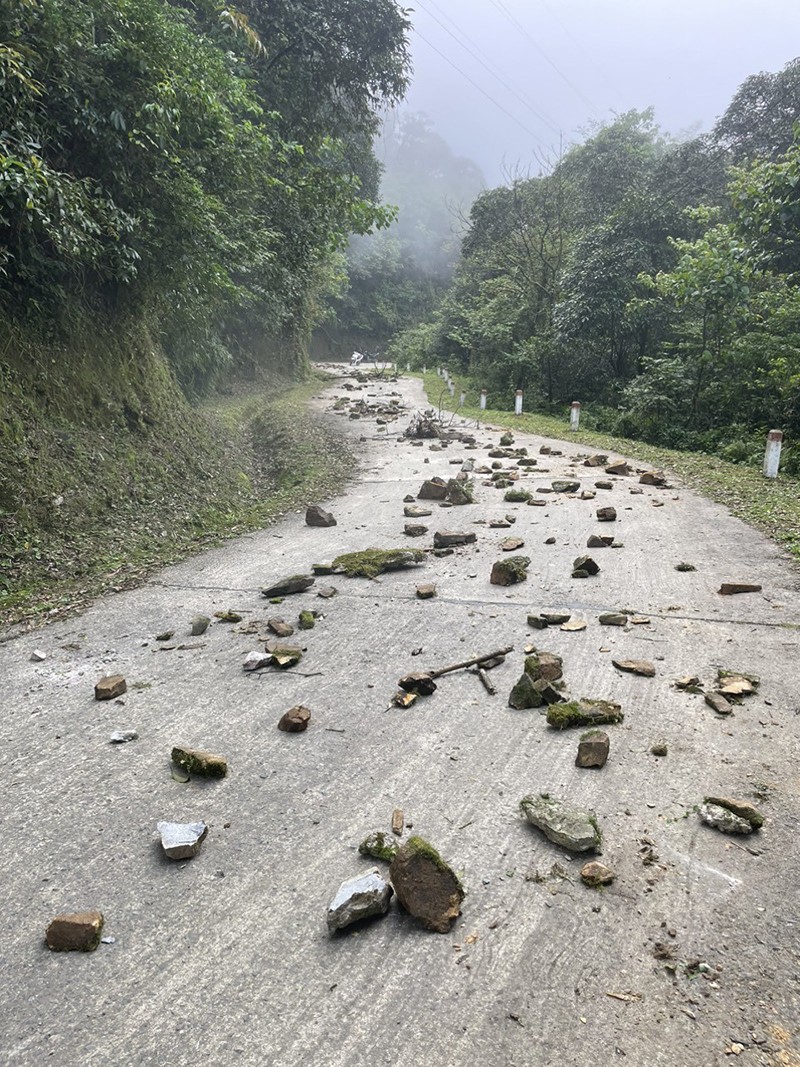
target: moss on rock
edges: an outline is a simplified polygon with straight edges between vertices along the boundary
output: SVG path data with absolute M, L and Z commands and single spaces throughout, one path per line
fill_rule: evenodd
M 387 549 L 369 548 L 358 552 L 346 553 L 337 557 L 333 562 L 332 567 L 350 577 L 360 577 L 373 578 L 384 572 L 411 567 L 424 561 L 426 555 L 422 550 L 404 549 Z

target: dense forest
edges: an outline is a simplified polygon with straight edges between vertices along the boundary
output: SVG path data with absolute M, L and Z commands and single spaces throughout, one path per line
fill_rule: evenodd
M 800 81 L 800 59 L 776 74 L 756 74 L 745 81 L 711 132 L 693 139 L 675 140 L 661 132 L 651 113 L 628 112 L 595 129 L 536 177 L 522 177 L 481 194 L 473 204 L 455 276 L 434 312 L 393 338 L 390 351 L 400 362 L 444 364 L 475 388 L 487 387 L 492 407 L 511 406 L 514 388 L 524 388 L 527 408 L 546 410 L 580 399 L 593 426 L 663 445 L 720 452 L 731 460 L 745 460 L 763 450 L 763 430 L 775 425 L 796 440 L 800 426 Z

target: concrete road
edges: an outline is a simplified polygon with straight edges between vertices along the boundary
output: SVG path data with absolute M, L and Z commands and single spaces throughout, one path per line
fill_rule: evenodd
M 475 505 L 433 512 L 425 540 L 405 539 L 402 498 L 432 474 L 452 476 L 459 457 L 483 463 L 499 432 L 477 431 L 479 449 L 414 447 L 397 436 L 406 420 L 388 426 L 336 416 L 343 433 L 364 434 L 362 473 L 345 497 L 326 503 L 339 518 L 334 529 L 308 529 L 301 514 L 160 573 L 140 590 L 105 598 L 84 614 L 0 645 L 3 906 L 0 945 L 0 1063 L 93 1067 L 194 1064 L 458 1067 L 576 1067 L 623 1062 L 631 1067 L 800 1064 L 798 943 L 800 598 L 796 568 L 772 544 L 715 505 L 678 486 L 630 494 L 637 477 L 619 478 L 594 501 L 548 495 L 546 508 L 507 503 L 477 476 Z M 387 829 L 395 806 L 463 875 L 463 915 L 448 935 L 429 934 L 394 905 L 386 918 L 330 938 L 324 912 L 340 882 L 369 866 L 356 847 L 371 829 Z M 529 642 L 562 655 L 569 692 L 621 701 L 626 720 L 611 730 L 611 757 L 602 771 L 576 769 L 577 731 L 553 732 L 538 711 L 515 712 L 506 705 Z M 425 544 L 441 528 L 477 530 L 478 544 L 373 582 L 336 576 L 337 598 L 325 602 L 312 589 L 275 607 L 258 595 L 262 585 L 350 549 Z M 582 886 L 580 864 L 519 818 L 519 798 L 543 790 L 596 811 L 605 835 L 603 858 L 618 874 L 602 893 Z M 216 620 L 203 637 L 188 637 L 189 617 L 230 607 L 252 624 L 278 613 L 291 622 L 302 607 L 323 610 L 297 673 L 245 674 L 241 663 L 256 637 Z M 410 670 L 438 666 L 508 644 L 516 650 L 492 675 L 499 693 L 491 698 L 468 672 L 442 678 L 437 693 L 405 711 L 389 707 L 398 677 Z M 88 955 L 51 953 L 43 944 L 45 926 L 56 912 L 100 907 L 113 942 Z M 758 673 L 761 689 L 726 718 L 670 684 L 678 675 L 698 674 L 708 686 L 719 666 Z M 693 807 L 709 792 L 755 800 L 767 818 L 762 832 L 731 838 L 700 824 Z M 169 753 L 177 742 L 227 755 L 232 770 L 224 781 L 179 783 L 170 776 Z M 154 831 L 159 819 L 208 821 L 210 832 L 196 860 L 178 864 L 163 858 Z M 519 483 L 533 490 L 573 471 L 588 489 L 603 473 L 571 462 L 581 450 L 567 442 L 560 457 L 537 456 L 542 438 L 516 435 L 541 464 Z M 528 582 L 506 589 L 489 584 L 489 572 L 508 533 L 522 536 L 532 562 Z M 592 552 L 602 571 L 587 581 L 569 575 L 591 532 L 614 532 L 625 548 Z M 333 394 L 375 399 L 398 390 L 411 411 L 424 403 L 418 381 L 369 385 L 354 395 L 333 387 L 318 407 L 329 410 Z M 588 622 L 583 632 L 528 629 L 528 612 L 564 608 Z M 292 736 L 275 729 L 280 714 L 298 702 L 313 709 L 309 731 Z M 128 694 L 118 702 L 94 702 L 94 682 L 115 671 L 128 678 Z M 621 608 L 651 619 L 623 630 L 598 625 L 598 613 Z M 657 665 L 654 679 L 618 673 L 611 657 L 649 659 Z M 724 580 L 762 583 L 763 593 L 723 598 L 716 590 Z M 169 628 L 190 648 L 162 650 L 154 635 Z M 113 729 L 138 729 L 140 740 L 119 747 L 108 743 Z M 595 507 L 610 503 L 619 510 L 616 524 L 596 524 Z M 509 513 L 517 519 L 511 531 L 473 524 Z M 435 580 L 437 599 L 416 601 L 415 585 Z M 669 746 L 666 758 L 649 753 L 658 739 Z M 36 647 L 48 652 L 43 664 L 29 661 Z

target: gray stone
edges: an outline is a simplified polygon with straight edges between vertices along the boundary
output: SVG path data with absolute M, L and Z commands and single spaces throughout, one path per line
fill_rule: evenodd
M 428 531 L 428 527 L 421 524 L 411 524 L 407 523 L 404 527 L 404 535 L 411 537 L 420 537 L 425 535 Z
M 720 595 L 732 595 L 746 593 L 760 592 L 763 587 L 759 584 L 743 583 L 723 583 L 718 591 Z
M 43 662 L 47 657 L 47 653 L 42 650 L 36 649 L 31 652 L 30 661 L 35 662 Z
M 584 461 L 584 466 L 594 467 L 601 466 L 605 466 L 608 462 L 608 455 L 604 454 L 596 454 L 586 458 Z
M 732 704 L 721 694 L 717 692 L 705 693 L 705 703 L 714 710 L 717 714 L 726 716 L 732 714 L 733 710 Z
M 613 536 L 606 536 L 591 534 L 587 540 L 587 547 L 592 548 L 602 548 L 611 547 L 614 540 Z
M 571 480 L 556 480 L 551 483 L 552 490 L 557 493 L 574 493 L 580 491 L 580 482 Z
M 179 860 L 193 858 L 197 853 L 202 842 L 206 837 L 208 830 L 207 825 L 202 822 L 185 824 L 170 822 L 157 822 L 157 830 L 160 835 L 162 847 L 167 857 L 174 860 Z
M 730 810 L 717 804 L 709 803 L 703 803 L 698 810 L 698 815 L 702 822 L 725 833 L 736 834 L 750 834 L 754 828 L 751 822 Z
M 614 667 L 621 671 L 647 677 L 655 677 L 655 665 L 649 661 L 639 660 L 623 660 L 613 659 L 612 662 Z
M 549 840 L 573 852 L 601 851 L 602 838 L 596 818 L 592 812 L 574 808 L 566 803 L 543 792 L 543 794 L 525 796 L 520 803 L 521 810 L 529 822 L 542 831 Z
M 639 483 L 654 486 L 666 486 L 666 478 L 662 470 L 652 470 L 643 473 L 639 479 Z
M 337 521 L 333 514 L 327 511 L 318 505 L 312 505 L 307 508 L 305 519 L 305 524 L 311 527 L 332 527 L 337 525 Z
M 604 864 L 597 861 L 590 861 L 581 868 L 580 875 L 583 882 L 590 887 L 595 888 L 613 883 L 615 879 L 615 872 Z
M 527 569 L 531 562 L 530 558 L 522 556 L 512 556 L 494 563 L 492 569 L 489 582 L 494 585 L 507 586 L 527 580 Z
M 613 482 L 605 480 L 601 480 L 594 483 L 596 489 L 607 490 L 613 490 Z
M 417 499 L 440 500 L 444 500 L 447 496 L 447 484 L 440 479 L 433 479 L 424 481 L 417 495 Z
M 750 802 L 726 797 L 712 796 L 706 796 L 703 803 L 714 805 L 729 810 L 739 817 L 749 822 L 754 829 L 762 827 L 764 822 L 764 818 L 761 812 Z
M 361 874 L 342 882 L 327 911 L 327 924 L 330 935 L 354 922 L 375 916 L 382 916 L 388 911 L 392 890 L 391 886 L 380 873 L 377 866 Z
M 616 612 L 608 612 L 600 614 L 599 618 L 599 623 L 603 625 L 620 626 L 625 626 L 628 622 L 628 616 L 622 613 Z
M 404 506 L 403 513 L 405 517 L 414 518 L 420 518 L 430 516 L 432 515 L 432 509 L 420 505 L 412 504 Z
M 272 662 L 272 654 L 259 651 L 250 651 L 247 655 L 243 663 L 243 669 L 248 672 L 257 670 L 267 666 Z
M 314 584 L 315 580 L 314 576 L 308 575 L 292 575 L 277 582 L 272 585 L 262 589 L 261 594 L 266 598 L 278 597 L 303 592 L 309 588 Z
M 596 514 L 598 521 L 605 522 L 615 521 L 617 517 L 617 513 L 615 508 L 611 506 L 605 506 L 597 509 Z
M 630 469 L 628 465 L 625 461 L 618 461 L 605 466 L 605 473 L 615 475 L 624 476 L 630 474 Z
M 267 628 L 276 636 L 280 638 L 286 638 L 294 635 L 294 626 L 290 624 L 281 618 L 274 617 L 267 620 Z
M 543 695 L 536 687 L 534 681 L 526 671 L 521 676 L 512 689 L 508 701 L 509 707 L 519 710 L 526 710 L 544 706 L 545 702 Z
M 584 571 L 588 575 L 596 575 L 600 569 L 599 565 L 589 556 L 584 555 L 576 558 L 573 562 L 573 577 L 577 571 Z
M 541 612 L 540 616 L 549 626 L 559 626 L 568 621 L 571 617 L 571 613 L 557 612 Z
M 190 621 L 190 636 L 200 636 L 205 632 L 210 624 L 211 620 L 209 616 L 202 614 L 195 614 Z

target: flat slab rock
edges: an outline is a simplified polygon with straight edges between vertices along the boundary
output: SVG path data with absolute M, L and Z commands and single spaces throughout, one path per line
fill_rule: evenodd
M 172 748 L 171 757 L 173 762 L 188 772 L 204 777 L 219 778 L 226 777 L 228 770 L 228 766 L 226 758 L 204 750 L 196 750 L 178 746 Z
M 315 577 L 311 575 L 293 575 L 280 580 L 261 590 L 262 595 L 269 598 L 289 595 L 303 592 L 311 587 L 315 581 Z
M 570 851 L 577 852 L 600 851 L 602 840 L 596 818 L 593 813 L 576 808 L 563 801 L 546 794 L 524 796 L 520 803 L 520 809 L 530 823 L 542 831 L 548 839 Z
M 460 914 L 464 891 L 458 879 L 450 867 L 427 841 L 417 836 L 411 836 L 398 850 L 391 862 L 389 873 L 392 884 L 402 907 L 426 928 L 439 933 L 447 933 L 455 920 Z
M 698 810 L 698 816 L 702 822 L 725 833 L 734 834 L 750 834 L 755 827 L 746 819 L 726 808 L 716 804 L 705 802 Z
M 631 673 L 646 677 L 655 677 L 655 665 L 649 661 L 639 660 L 624 660 L 612 659 L 612 663 L 617 669 L 627 673 Z
M 739 583 L 722 583 L 718 592 L 721 595 L 732 595 L 739 594 L 760 592 L 762 588 L 761 584 Z
M 89 910 L 82 912 L 61 914 L 54 917 L 48 926 L 46 932 L 46 944 L 53 951 L 77 951 L 90 952 L 95 950 L 100 942 L 104 921 L 103 914 L 98 910 Z
M 112 675 L 100 678 L 94 688 L 94 695 L 96 700 L 107 700 L 115 698 L 124 694 L 127 690 L 127 686 L 125 678 L 121 675 Z
M 157 830 L 161 838 L 161 844 L 165 854 L 169 858 L 175 860 L 189 859 L 195 857 L 208 831 L 208 826 L 203 822 L 183 824 L 163 821 L 157 823 Z
M 374 867 L 362 874 L 342 882 L 336 894 L 328 907 L 326 919 L 329 933 L 333 934 L 355 922 L 371 917 L 385 915 L 389 908 L 390 900 L 393 891 L 391 886 L 380 873 L 378 868 Z

